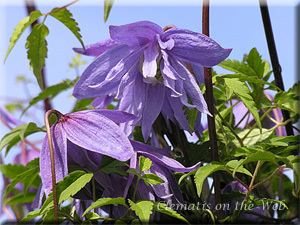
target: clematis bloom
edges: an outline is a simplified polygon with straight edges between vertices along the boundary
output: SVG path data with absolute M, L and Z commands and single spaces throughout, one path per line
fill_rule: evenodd
M 182 107 L 197 108 L 200 112 L 209 114 L 206 103 L 202 95 L 196 80 L 200 83 L 203 81 L 203 66 L 212 67 L 227 58 L 232 49 L 225 49 L 213 40 L 205 35 L 184 29 L 174 28 L 163 32 L 162 28 L 156 24 L 148 21 L 143 21 L 120 26 L 110 26 L 109 29 L 111 38 L 102 42 L 87 46 L 86 50 L 75 48 L 74 50 L 79 53 L 92 56 L 99 56 L 86 69 L 76 84 L 73 93 L 76 98 L 82 99 L 99 97 L 93 105 L 99 107 L 107 105 L 114 97 L 120 100 L 116 109 L 131 113 L 137 116 L 135 120 L 130 122 L 125 129 L 128 134 L 132 132 L 133 126 L 141 125 L 145 141 L 151 132 L 153 123 L 161 112 L 167 121 L 169 119 L 182 128 L 189 131 L 188 123 Z M 186 62 L 189 62 L 194 72 L 194 76 L 188 69 Z

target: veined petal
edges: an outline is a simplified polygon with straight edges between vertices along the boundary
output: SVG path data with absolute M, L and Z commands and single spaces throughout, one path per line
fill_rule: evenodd
M 152 161 L 158 164 L 158 165 L 162 165 L 174 171 L 179 172 L 189 172 L 199 168 L 200 164 L 200 162 L 195 165 L 191 167 L 185 167 L 177 161 L 166 156 L 159 154 L 155 152 L 149 153 L 145 151 L 136 151 L 140 154 L 144 156 L 149 158 Z
M 125 45 L 119 45 L 102 54 L 86 68 L 82 75 L 75 85 L 73 93 L 74 97 L 81 99 L 91 98 L 98 97 L 105 94 L 108 94 L 109 90 L 104 91 L 107 93 L 101 93 L 100 91 L 90 86 L 95 86 L 101 84 L 105 79 L 110 70 L 121 60 L 125 57 L 128 56 L 133 49 Z
M 155 76 L 157 72 L 157 58 L 159 55 L 159 51 L 156 43 L 155 42 L 151 42 L 144 52 L 144 58 L 142 70 L 143 72 L 143 76 L 146 78 L 150 77 L 151 78 L 155 77 Z
M 200 85 L 205 83 L 204 78 L 204 71 L 203 67 L 200 66 L 196 64 L 191 63 L 190 66 L 191 64 L 192 69 L 197 80 L 199 85 Z
M 85 45 L 85 49 L 81 48 L 73 48 L 73 50 L 77 53 L 89 56 L 98 56 L 103 53 L 112 48 L 116 46 L 120 43 L 111 39 L 106 39 L 106 40 L 99 42 L 86 46 Z
M 80 116 L 85 117 L 90 117 L 94 115 L 92 114 L 96 114 L 104 116 L 116 123 L 122 123 L 130 121 L 135 119 L 136 117 L 135 115 L 125 112 L 121 111 L 104 109 L 99 109 L 97 110 L 88 110 L 80 111 L 76 112 L 76 117 Z M 66 116 L 68 115 L 72 115 L 72 118 L 74 113 L 70 114 L 66 114 Z
M 142 151 L 150 153 L 156 152 L 155 153 L 161 154 L 166 156 L 169 155 L 170 151 L 171 151 L 171 147 L 159 148 L 155 148 L 148 145 L 144 144 L 143 143 L 132 140 L 130 140 L 131 143 L 135 151 Z
M 160 84 L 156 84 L 154 85 L 149 84 L 147 90 L 146 100 L 143 112 L 142 123 L 142 131 L 145 142 L 146 141 L 150 133 L 152 125 L 158 116 L 161 111 L 162 106 L 164 98 L 164 90 L 165 92 L 164 86 Z
M 205 113 L 209 115 L 211 115 L 208 110 L 206 102 L 203 96 L 199 87 L 196 82 L 195 78 L 193 76 L 187 69 L 180 61 L 170 57 L 171 59 L 171 64 L 175 69 L 178 73 L 179 73 L 186 79 L 184 82 L 184 88 L 190 98 L 192 102 L 200 112 Z
M 167 41 L 172 38 L 175 42 L 174 47 L 168 52 L 172 55 L 186 61 L 199 64 L 199 65 L 207 67 L 211 67 L 218 64 L 228 57 L 232 49 L 226 49 L 222 48 L 219 44 L 212 39 L 202 34 L 191 31 L 185 29 L 173 28 L 163 33 L 161 36 L 162 41 Z
M 133 149 L 127 137 L 115 123 L 106 117 L 96 113 L 89 112 L 83 116 L 79 113 L 68 114 L 68 119 L 62 123 L 63 127 L 66 132 L 68 140 L 69 140 L 75 144 L 84 148 L 88 150 L 103 154 L 119 160 L 121 161 L 125 161 L 129 159 L 133 153 Z
M 161 34 L 162 32 L 162 28 L 156 24 L 152 22 L 148 21 L 139 21 L 141 22 L 137 22 L 124 25 L 118 26 L 113 25 L 109 26 L 110 35 L 113 40 L 126 44 L 131 45 L 143 45 L 150 41 L 150 40 L 154 40 L 156 34 Z
M 64 178 L 68 174 L 67 161 L 67 139 L 66 134 L 62 127 L 61 123 L 55 123 L 51 128 L 54 156 L 55 164 L 56 182 L 58 182 Z M 47 196 L 52 188 L 52 179 L 51 166 L 50 153 L 48 139 L 47 134 L 43 142 L 42 146 L 40 164 L 41 176 L 45 192 Z
M 142 113 L 142 110 L 144 106 L 146 99 L 146 92 L 147 84 L 143 82 L 142 74 L 139 71 L 138 74 L 137 74 L 133 88 L 133 106 L 137 111 L 139 114 Z

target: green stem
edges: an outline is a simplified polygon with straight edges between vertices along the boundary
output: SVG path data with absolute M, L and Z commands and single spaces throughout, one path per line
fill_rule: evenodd
M 51 165 L 52 183 L 53 198 L 54 210 L 55 223 L 57 224 L 59 223 L 58 208 L 57 198 L 56 183 L 55 161 L 54 156 L 53 145 L 51 133 L 50 124 L 49 120 L 51 115 L 54 114 L 56 115 L 58 119 L 62 116 L 62 114 L 56 110 L 50 110 L 46 112 L 45 117 L 45 122 L 48 140 L 49 145 L 50 157 Z
M 135 200 L 136 195 L 138 184 L 140 179 L 138 176 L 137 180 L 134 191 L 132 199 L 133 203 Z

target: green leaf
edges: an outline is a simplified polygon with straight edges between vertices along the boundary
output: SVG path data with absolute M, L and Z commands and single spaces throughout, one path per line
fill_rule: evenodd
M 244 159 L 239 160 L 239 162 L 236 166 L 233 172 L 233 177 L 234 177 L 236 172 L 239 167 L 243 165 L 254 161 L 256 162 L 260 160 L 269 161 L 275 161 L 275 155 L 273 153 L 264 151 L 265 152 L 257 152 L 252 154 Z
M 208 164 L 204 166 L 199 168 L 196 173 L 195 176 L 195 185 L 196 183 L 197 193 L 199 197 L 201 194 L 203 183 L 206 178 L 207 177 L 212 173 L 218 171 L 218 170 L 222 170 L 224 169 L 224 165 L 212 165 Z
M 101 198 L 99 199 L 95 202 L 89 207 L 88 207 L 82 215 L 83 218 L 89 211 L 90 211 L 96 208 L 106 205 L 117 204 L 125 206 L 127 209 L 128 207 L 125 202 L 125 199 L 121 197 L 117 198 Z
M 191 175 L 194 175 L 197 171 L 198 170 L 194 170 L 192 171 L 191 171 L 188 173 L 181 176 L 178 182 L 178 184 L 182 184 L 180 183 L 187 177 Z
M 260 118 L 256 108 L 255 103 L 253 99 L 250 94 L 250 91 L 246 84 L 242 82 L 235 78 L 230 79 L 226 78 L 225 81 L 226 86 L 232 89 L 240 98 L 246 107 L 247 108 L 248 108 L 250 112 L 253 116 L 260 130 L 262 129 Z
M 79 191 L 92 179 L 93 175 L 93 173 L 87 173 L 83 171 L 78 170 L 73 172 L 69 174 L 62 180 L 57 183 L 57 192 L 58 204 L 60 204 L 64 201 L 65 201 L 70 197 L 74 195 Z M 53 193 L 51 192 L 41 208 L 41 214 L 43 214 L 49 209 L 54 206 L 53 205 Z
M 0 151 L 6 146 L 7 146 L 6 153 L 7 154 L 10 149 L 20 141 L 24 141 L 24 138 L 29 135 L 40 131 L 45 131 L 44 129 L 37 127 L 35 123 L 30 122 L 29 124 L 22 124 L 18 126 L 13 129 L 3 137 L 0 143 Z
M 235 169 L 238 166 L 239 162 L 238 160 L 232 160 L 230 161 L 225 165 L 230 168 L 227 169 L 231 170 Z M 237 170 L 237 172 L 243 173 L 247 175 L 252 177 L 252 176 L 251 172 L 244 168 L 245 167 L 240 166 Z
M 246 147 L 250 147 L 269 138 L 271 136 L 272 136 L 275 131 L 273 130 L 275 129 L 268 129 L 262 128 L 261 132 L 258 128 L 254 128 L 251 132 L 243 141 L 244 146 Z M 249 129 L 245 129 L 241 131 L 239 131 L 237 132 L 238 136 L 242 138 L 249 132 Z M 234 139 L 233 142 L 237 147 L 241 147 L 239 142 L 237 141 L 239 140 Z
M 190 109 L 186 107 L 184 114 L 186 115 L 186 120 L 187 118 L 189 125 L 190 130 L 191 128 L 191 132 L 195 131 L 194 130 L 194 126 L 197 118 L 197 116 L 199 112 L 198 110 L 194 108 L 192 109 Z
M 51 86 L 47 87 L 44 91 L 39 93 L 38 96 L 34 97 L 30 102 L 28 106 L 23 110 L 22 115 L 32 106 L 41 101 L 47 98 L 53 98 L 61 92 L 73 87 L 77 81 L 79 79 L 77 78 L 74 80 L 68 80 L 70 79 L 65 80 L 58 84 Z
M 153 207 L 154 203 L 150 201 L 144 200 L 140 201 L 136 203 L 132 202 L 129 198 L 128 201 L 131 207 L 132 211 L 134 211 L 139 218 L 143 224 L 149 224 L 150 215 L 152 214 Z
M 104 0 L 104 22 L 106 22 L 108 18 L 110 11 L 114 2 L 114 0 Z
M 130 173 L 136 175 L 137 177 L 141 177 L 140 176 L 137 172 L 136 169 L 132 168 L 129 168 L 127 171 L 127 173 Z
M 147 170 L 149 170 L 152 165 L 152 161 L 148 158 L 143 157 L 145 156 L 140 156 L 139 159 L 139 173 L 141 174 Z
M 84 44 L 81 38 L 82 38 L 81 34 L 78 32 L 80 32 L 80 28 L 78 27 L 78 23 L 73 19 L 73 15 L 72 14 L 68 9 L 64 8 L 58 10 L 58 8 L 54 8 L 50 14 L 50 15 L 58 20 L 66 26 L 76 37 L 84 48 L 85 48 Z
M 41 90 L 45 89 L 43 87 L 42 73 L 41 72 L 45 64 L 45 59 L 47 56 L 47 43 L 45 38 L 49 33 L 49 31 L 46 25 L 42 24 L 38 24 L 33 27 L 32 31 L 28 37 L 27 36 L 26 49 L 28 49 L 27 53 L 27 57 L 30 62 L 30 65 L 41 89 Z
M 243 74 L 249 76 L 256 76 L 256 73 L 250 66 L 243 62 L 240 62 L 236 60 L 230 60 L 228 59 L 217 65 L 225 69 L 238 73 Z
M 101 219 L 101 215 L 100 217 L 97 213 L 94 212 L 93 212 L 86 214 L 86 218 L 89 220 L 96 220 Z
M 4 62 L 5 62 L 12 49 L 20 37 L 21 35 L 28 26 L 29 26 L 41 16 L 42 16 L 41 12 L 39 11 L 35 11 L 31 13 L 30 14 L 30 15 L 24 19 L 20 21 L 18 25 L 15 28 L 10 40 L 10 44 L 8 48 L 7 54 L 6 54 Z
M 39 209 L 32 211 L 27 214 L 23 219 L 18 222 L 20 223 L 25 223 L 36 217 L 40 215 L 40 209 Z
M 92 103 L 94 99 L 83 99 L 81 100 L 77 100 L 72 110 L 72 112 L 75 112 L 80 111 L 88 108 L 86 107 L 88 106 Z
M 35 192 L 28 192 L 26 193 L 21 193 L 16 195 L 11 198 L 9 198 L 6 202 L 6 204 L 11 205 L 11 204 L 20 203 L 28 203 L 33 202 L 35 198 L 37 193 Z
M 166 182 L 165 181 L 156 175 L 152 173 L 146 173 L 144 174 L 143 174 L 141 178 L 142 178 L 147 186 L 149 185 L 148 183 L 155 185 L 162 183 Z
M 274 204 L 276 203 L 282 206 L 286 209 L 288 209 L 288 207 L 284 202 L 284 201 L 277 200 L 273 199 L 261 198 L 263 199 L 254 199 L 254 200 L 250 202 L 250 204 L 253 203 L 254 205 L 254 207 L 261 206 L 266 210 L 268 210 L 269 207 L 267 206 L 273 203 Z
M 104 156 L 101 161 L 101 163 L 100 170 L 107 174 L 116 173 L 122 175 L 120 176 L 125 176 L 128 174 L 122 169 L 117 167 L 126 166 L 128 166 L 129 165 L 125 162 L 123 162 L 119 161 L 107 156 Z
M 261 55 L 258 53 L 256 48 L 253 48 L 248 55 L 247 60 L 246 60 L 248 64 L 256 73 L 256 74 L 259 78 L 263 78 L 263 74 L 264 76 L 270 69 L 270 64 L 266 61 L 261 59 Z
M 3 164 L 1 165 L 0 166 L 0 172 L 8 178 L 11 179 L 15 178 L 17 175 L 25 171 L 25 169 L 24 165 L 20 164 L 6 164 L 8 165 Z
M 188 224 L 190 224 L 189 221 L 182 216 L 180 214 L 173 210 L 164 203 L 158 202 L 154 202 L 153 209 L 154 210 L 156 211 L 170 216 L 176 218 L 185 222 Z

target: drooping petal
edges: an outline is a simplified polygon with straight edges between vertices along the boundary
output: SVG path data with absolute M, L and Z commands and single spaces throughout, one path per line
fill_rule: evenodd
M 196 64 L 191 63 L 190 66 L 191 64 L 192 69 L 197 80 L 199 85 L 200 85 L 205 83 L 204 78 L 204 71 L 203 67 L 200 66 Z
M 154 78 L 157 72 L 157 58 L 159 55 L 159 51 L 156 43 L 155 42 L 151 42 L 144 52 L 144 58 L 142 70 L 143 72 L 143 76 L 146 78 Z
M 56 182 L 58 182 L 64 178 L 68 174 L 67 161 L 67 139 L 65 131 L 62 128 L 62 123 L 55 123 L 51 128 L 54 156 L 55 164 Z M 52 188 L 52 182 L 51 165 L 49 145 L 47 135 L 43 142 L 41 152 L 40 164 L 41 176 L 44 187 L 44 190 L 47 196 Z
M 107 75 L 116 64 L 125 57 L 128 56 L 133 49 L 125 45 L 119 45 L 102 54 L 86 68 L 82 75 L 75 85 L 73 92 L 74 97 L 81 99 L 91 98 L 98 97 L 102 95 L 108 94 L 113 91 L 111 89 L 107 90 L 102 90 L 100 91 L 91 87 L 101 84 L 105 79 Z M 116 89 L 118 84 L 116 82 L 115 89 Z
M 207 67 L 211 67 L 218 64 L 228 57 L 232 49 L 226 49 L 222 48 L 219 44 L 212 39 L 202 34 L 191 31 L 185 29 L 173 28 L 163 33 L 161 36 L 162 41 L 168 41 L 169 39 L 173 39 L 175 43 L 173 48 L 168 52 L 174 56 L 189 62 L 194 63 Z
M 151 146 L 144 144 L 143 143 L 132 140 L 130 140 L 131 143 L 135 151 L 144 151 L 149 153 L 153 153 L 153 152 L 167 156 L 170 153 L 171 149 L 170 147 L 162 148 L 163 149 L 159 148 L 155 148 Z
M 101 96 L 97 98 L 92 102 L 92 106 L 95 108 L 100 108 L 100 109 L 104 108 L 110 104 L 114 99 L 116 97 L 108 95 L 104 95 L 102 96 Z
M 164 86 L 159 84 L 153 85 L 149 84 L 147 90 L 146 100 L 143 113 L 142 122 L 142 131 L 145 142 L 146 141 L 150 133 L 152 125 L 158 116 L 161 111 L 162 106 L 164 97 Z
M 165 167 L 177 172 L 189 172 L 199 168 L 200 164 L 200 162 L 195 165 L 191 167 L 185 167 L 177 161 L 168 157 L 155 152 L 151 153 L 145 152 L 147 151 L 136 151 L 140 154 L 146 157 L 147 157 L 159 165 L 163 165 Z
M 104 109 L 101 109 L 97 110 L 87 110 L 76 112 L 77 115 L 82 115 L 82 117 L 89 116 L 93 114 L 99 114 L 106 117 L 116 123 L 122 123 L 127 122 L 136 118 L 136 116 L 135 115 L 120 111 Z
M 64 122 L 62 123 L 63 127 L 66 132 L 68 140 L 69 140 L 75 144 L 84 148 L 88 150 L 103 154 L 119 160 L 121 161 L 125 161 L 129 159 L 133 153 L 133 149 L 129 141 L 126 136 L 114 122 L 110 120 L 106 117 L 96 113 L 90 112 L 84 115 L 77 113 L 68 114 L 69 118 Z
M 180 61 L 170 57 L 171 61 L 171 65 L 174 67 L 176 71 L 182 75 L 185 79 L 184 84 L 184 88 L 190 98 L 192 102 L 200 112 L 210 115 L 209 111 L 208 111 L 206 102 L 203 96 L 199 87 L 196 82 L 194 77 L 193 76 L 188 70 Z
M 73 48 L 73 50 L 77 53 L 78 53 L 89 56 L 98 56 L 103 53 L 116 46 L 120 43 L 111 39 L 106 39 L 106 40 L 99 42 L 86 46 L 85 45 L 85 49 L 81 48 Z
M 156 24 L 148 21 L 139 21 L 141 22 L 137 22 L 124 25 L 118 26 L 113 25 L 109 26 L 109 30 L 111 38 L 116 41 L 126 44 L 131 45 L 143 45 L 150 41 L 150 40 L 154 40 L 156 34 L 161 34 L 162 32 L 162 28 Z

